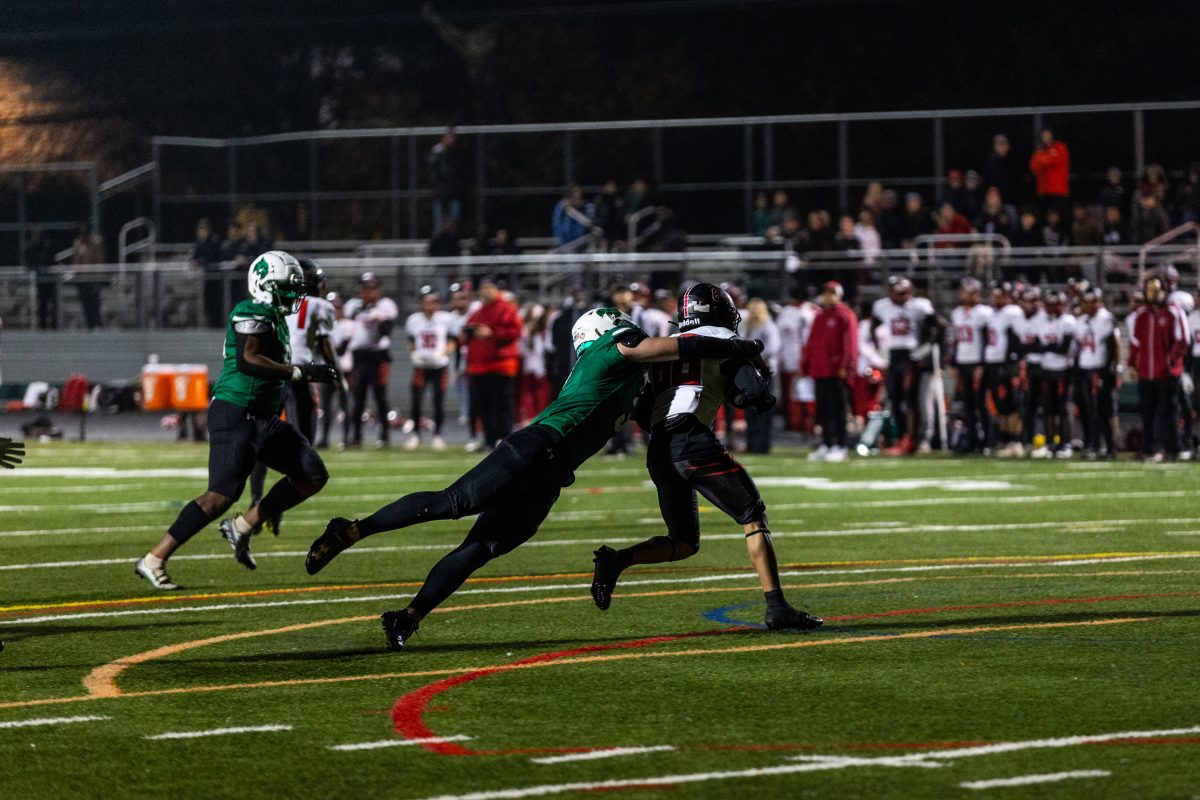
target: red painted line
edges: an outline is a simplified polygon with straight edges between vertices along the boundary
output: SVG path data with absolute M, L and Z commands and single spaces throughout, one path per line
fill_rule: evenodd
M 436 681 L 400 697 L 393 706 L 392 715 L 394 727 L 397 733 L 407 739 L 425 739 L 438 737 L 425 723 L 423 717 L 431 700 L 445 691 L 490 675 L 511 670 L 524 665 L 551 661 L 612 650 L 637 648 L 691 638 L 726 634 L 745 631 L 745 628 L 734 627 L 647 638 L 603 645 L 594 645 L 535 655 L 503 665 L 481 669 Z M 443 755 L 507 755 L 531 752 L 527 750 L 476 750 L 462 746 L 457 742 L 433 742 L 420 745 L 426 750 Z M 574 748 L 565 752 L 589 750 L 593 748 Z

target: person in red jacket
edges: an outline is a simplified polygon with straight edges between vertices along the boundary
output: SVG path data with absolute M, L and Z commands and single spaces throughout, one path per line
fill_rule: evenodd
M 1056 208 L 1062 217 L 1066 217 L 1066 205 L 1069 195 L 1070 154 L 1066 144 L 1054 138 L 1053 133 L 1048 129 L 1042 129 L 1038 149 L 1032 154 L 1029 164 L 1030 172 L 1035 176 L 1035 190 L 1043 215 L 1050 208 Z
M 846 437 L 847 425 L 848 382 L 857 364 L 858 322 L 856 315 L 843 301 L 843 288 L 837 281 L 829 281 L 823 285 L 819 301 L 821 308 L 816 317 L 801 357 L 801 374 L 811 377 L 815 384 L 817 422 L 821 426 L 822 444 L 809 456 L 812 460 L 845 461 L 848 456 Z
M 467 371 L 470 382 L 470 398 L 483 428 L 485 448 L 491 449 L 512 431 L 514 381 L 520 367 L 520 343 L 523 327 L 517 307 L 503 296 L 494 280 L 485 277 L 479 288 L 480 307 L 470 315 L 463 328 L 463 339 L 470 342 L 467 352 Z
M 1143 456 L 1157 461 L 1175 457 L 1179 451 L 1179 385 L 1190 337 L 1186 316 L 1176 305 L 1167 303 L 1167 291 L 1160 278 L 1147 279 L 1144 289 L 1145 304 L 1134 313 L 1130 344 L 1129 363 L 1132 370 L 1130 377 L 1136 379 L 1143 424 Z

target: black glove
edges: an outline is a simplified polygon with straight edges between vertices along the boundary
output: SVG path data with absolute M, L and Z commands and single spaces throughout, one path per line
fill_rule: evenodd
M 24 442 L 16 442 L 9 438 L 0 437 L 0 467 L 8 469 L 12 469 L 22 462 L 25 455 Z
M 299 376 L 298 380 L 319 383 L 327 383 L 332 384 L 337 382 L 339 377 L 338 372 L 333 366 L 326 364 L 313 364 L 294 365 L 299 371 Z

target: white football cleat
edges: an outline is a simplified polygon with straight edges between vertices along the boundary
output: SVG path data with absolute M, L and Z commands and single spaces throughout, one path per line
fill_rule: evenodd
M 441 435 L 434 435 L 431 444 L 433 450 L 438 451 L 446 450 L 446 443 L 444 439 Z
M 844 447 L 835 446 L 829 449 L 824 460 L 831 463 L 839 463 L 848 461 L 848 450 Z
M 823 444 L 822 444 L 810 453 L 807 458 L 810 461 L 821 461 L 825 459 L 830 451 L 829 447 Z
M 416 450 L 420 444 L 420 438 L 418 434 L 414 433 L 405 441 L 404 448 L 407 450 Z
M 165 570 L 165 564 L 157 568 L 152 568 L 145 564 L 143 559 L 139 558 L 135 564 L 135 574 L 141 578 L 146 580 L 156 589 L 168 591 L 175 590 L 179 590 L 181 587 L 175 584 Z

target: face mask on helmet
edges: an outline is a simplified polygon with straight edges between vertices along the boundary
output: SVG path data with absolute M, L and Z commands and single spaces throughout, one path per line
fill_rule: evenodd
M 588 311 L 579 318 L 572 327 L 572 342 L 576 353 L 580 354 L 607 332 L 619 327 L 636 327 L 631 318 L 627 315 L 615 308 L 606 307 Z
M 302 269 L 294 257 L 284 251 L 268 251 L 254 260 L 248 271 L 248 286 L 251 297 L 257 302 L 275 307 L 287 314 L 294 313 L 305 293 L 305 283 Z
M 720 287 L 710 283 L 697 283 L 684 291 L 679 302 L 679 327 L 682 332 L 693 328 L 711 326 L 723 328 L 736 332 L 741 322 L 741 317 L 729 293 Z

